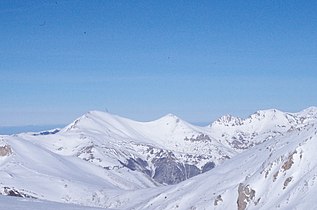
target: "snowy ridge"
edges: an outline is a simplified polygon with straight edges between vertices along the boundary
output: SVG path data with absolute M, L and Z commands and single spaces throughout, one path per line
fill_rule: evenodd
M 314 159 L 317 137 L 317 107 L 311 107 L 297 113 L 286 113 L 275 109 L 259 111 L 244 119 L 226 115 L 206 127 L 195 126 L 171 114 L 150 122 L 139 122 L 107 113 L 96 111 L 88 112 L 63 129 L 37 133 L 25 133 L 9 136 L 0 136 L 0 194 L 99 207 L 127 209 L 284 209 L 316 206 L 310 202 L 317 190 L 315 183 L 317 163 Z
M 251 115 L 245 119 L 236 118 L 231 116 L 229 117 L 223 117 L 219 119 L 213 123 L 209 126 L 213 134 L 213 137 L 217 139 L 222 143 L 238 151 L 244 150 L 261 143 L 267 140 L 290 130 L 298 128 L 303 126 L 312 121 L 314 122 L 317 118 L 317 107 L 311 107 L 309 108 L 297 113 L 290 113 L 284 112 L 274 109 L 264 110 L 258 111 Z M 231 119 L 230 123 L 225 119 Z
M 161 147 L 175 147 L 175 141 L 181 142 L 187 137 L 194 137 L 207 131 L 206 129 L 191 125 L 174 115 L 169 114 L 157 120 L 149 122 L 139 122 L 107 113 L 95 111 L 86 114 L 62 130 L 62 132 L 75 132 L 76 130 L 83 131 L 102 133 L 109 135 L 115 135 L 119 138 L 129 138 L 142 143 L 147 143 L 157 145 Z

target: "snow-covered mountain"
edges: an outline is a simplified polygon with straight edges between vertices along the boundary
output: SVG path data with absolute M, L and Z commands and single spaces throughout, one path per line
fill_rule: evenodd
M 315 121 L 317 118 L 316 114 L 317 112 L 317 107 L 311 107 L 298 113 L 287 113 L 274 109 L 258 111 L 248 117 L 249 118 L 243 119 L 239 118 L 228 115 L 220 118 L 214 122 L 209 126 L 211 128 L 214 138 L 220 140 L 220 142 L 238 151 L 244 150 L 261 143 L 276 136 L 280 135 L 284 133 L 304 126 L 311 121 Z
M 283 208 L 288 209 L 312 206 L 317 208 L 311 201 L 317 189 L 314 184 L 317 173 L 313 156 L 317 148 L 317 107 L 312 107 L 297 113 L 286 113 L 275 109 L 259 111 L 244 119 L 226 115 L 205 127 L 194 126 L 171 114 L 150 122 L 139 122 L 107 113 L 96 111 L 89 112 L 62 129 L 36 133 L 25 133 L 8 136 L 0 136 L 0 194 L 99 207 L 126 209 L 261 209 Z
M 139 206 L 140 209 L 234 209 L 242 210 L 251 209 L 317 209 L 317 205 L 315 201 L 317 190 L 317 162 L 315 156 L 317 149 L 317 125 L 315 117 L 315 113 L 309 117 L 308 115 L 302 116 L 305 111 L 291 116 L 304 118 L 299 122 L 302 125 L 294 129 L 290 129 L 251 148 L 228 160 L 211 171 L 183 182 L 175 186 L 168 186 L 159 190 L 156 196 Z M 263 119 L 262 115 L 256 115 Z M 245 122 L 250 122 L 248 118 Z
M 94 111 L 88 113 L 61 131 L 59 135 L 68 136 L 78 136 L 78 138 L 82 138 L 90 139 L 85 148 L 77 151 L 78 156 L 84 159 L 92 162 L 107 169 L 126 167 L 134 171 L 140 171 L 161 184 L 174 184 L 193 176 L 209 170 L 219 163 L 237 153 L 211 137 L 211 134 L 208 129 L 194 126 L 171 114 L 169 114 L 157 120 L 149 122 L 138 122 L 106 113 Z M 93 148 L 92 150 L 86 149 Z

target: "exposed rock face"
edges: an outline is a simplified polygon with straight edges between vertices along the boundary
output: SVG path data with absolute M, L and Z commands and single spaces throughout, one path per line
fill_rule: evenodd
M 2 187 L 4 188 L 0 189 L 0 195 L 4 195 L 18 197 L 28 198 L 32 198 L 35 199 L 35 197 L 28 195 L 13 188 L 7 187 Z
M 118 169 L 124 167 L 129 169 L 133 171 L 137 171 L 142 173 L 148 176 L 152 179 L 159 183 L 164 184 L 176 184 L 187 179 L 208 171 L 215 167 L 215 163 L 211 161 L 207 162 L 209 158 L 199 155 L 194 156 L 190 154 L 183 159 L 178 158 L 173 151 L 161 149 L 157 149 L 150 146 L 145 150 L 147 156 L 141 158 L 136 155 L 132 155 L 126 154 L 125 158 L 118 159 L 119 165 L 110 167 L 99 165 L 100 166 L 107 170 L 113 170 Z M 76 155 L 85 161 L 92 162 L 96 161 L 98 165 L 102 160 L 96 152 L 98 150 L 98 146 L 92 144 L 80 148 Z M 204 161 L 205 164 L 199 166 L 195 165 L 200 161 Z M 191 159 L 187 162 L 186 158 Z
M 215 164 L 211 162 L 206 163 L 201 169 L 194 165 L 179 162 L 173 155 L 170 155 L 165 157 L 155 158 L 152 160 L 153 168 L 150 167 L 148 162 L 139 158 L 130 158 L 125 161 L 127 162 L 120 162 L 123 166 L 128 168 L 134 171 L 139 171 L 151 177 L 159 183 L 164 184 L 176 184 L 187 179 L 192 177 L 210 170 L 214 168 Z
M 0 146 L 0 157 L 3 156 L 1 157 L 6 156 L 10 156 L 8 155 L 12 154 L 12 150 L 10 145 L 3 145 L 5 146 Z
M 186 179 L 190 178 L 197 175 L 201 173 L 201 170 L 200 170 L 194 165 L 185 164 L 185 171 Z
M 244 186 L 244 184 L 242 183 L 240 183 L 238 189 L 238 197 L 237 202 L 238 210 L 245 210 L 247 206 L 247 205 L 250 201 L 254 199 L 255 195 L 255 190 L 254 190 L 248 185 Z
M 160 183 L 171 184 L 176 184 L 187 179 L 192 177 L 210 170 L 214 168 L 215 164 L 213 162 L 209 162 L 204 165 L 202 169 L 200 169 L 194 165 L 186 164 L 181 163 L 174 159 L 166 157 L 162 157 L 164 158 L 159 158 L 154 160 L 155 171 L 153 177 L 156 181 Z
M 32 135 L 35 136 L 46 135 L 50 135 L 58 133 L 60 130 L 61 129 L 53 129 L 55 130 L 47 131 L 43 131 Z
M 183 165 L 174 161 L 172 158 L 164 157 L 163 158 L 155 159 L 153 163 L 154 163 L 155 168 L 154 177 L 153 175 L 154 180 L 155 180 L 160 183 L 171 184 L 175 184 L 185 180 L 186 178 L 185 169 Z
M 204 134 L 200 134 L 197 136 L 193 136 L 189 138 L 187 137 L 186 136 L 184 140 L 186 141 L 197 142 L 197 141 L 206 142 L 211 141 L 211 139 L 208 135 Z
M 136 171 L 134 170 L 140 171 L 150 176 L 151 176 L 152 173 L 150 169 L 149 168 L 148 163 L 140 158 L 136 158 L 136 159 L 131 158 L 127 160 L 127 163 L 125 163 L 121 162 L 122 165 L 134 171 Z
M 214 168 L 215 167 L 215 163 L 213 162 L 207 162 L 203 167 L 202 169 L 202 173 L 206 172 Z
M 284 182 L 283 187 L 283 189 L 287 189 L 286 188 L 291 181 L 292 181 L 292 177 L 288 177 Z
M 294 162 L 293 159 L 293 155 L 297 153 L 296 151 L 291 154 L 289 156 L 286 162 L 284 162 L 283 166 L 282 164 L 282 169 L 285 171 L 289 170 L 292 166 Z

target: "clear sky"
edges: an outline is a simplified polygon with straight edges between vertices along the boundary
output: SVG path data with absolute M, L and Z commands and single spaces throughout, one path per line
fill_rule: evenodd
M 23 125 L 66 124 L 90 110 L 107 111 L 140 121 L 152 120 L 168 113 L 173 113 L 190 122 L 210 122 L 221 115 L 230 114 L 244 117 L 260 109 L 274 108 L 294 112 L 317 104 L 317 1 L 252 0 L 212 1 L 137 1 L 101 0 L 77 1 L 46 0 L 30 1 L 0 0 L 0 126 Z

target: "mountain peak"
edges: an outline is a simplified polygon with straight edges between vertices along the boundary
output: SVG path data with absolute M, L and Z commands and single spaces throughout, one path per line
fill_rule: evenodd
M 179 118 L 175 115 L 171 113 L 169 113 L 164 116 L 162 117 L 165 118 L 177 119 Z
M 311 115 L 309 116 L 313 115 L 317 115 L 317 107 L 316 106 L 313 106 L 309 107 L 305 109 L 298 113 L 300 113 L 304 115 Z
M 241 125 L 243 124 L 243 120 L 241 118 L 230 115 L 225 115 L 219 118 L 213 123 L 211 124 L 215 124 L 227 126 L 234 126 Z
M 86 113 L 64 128 L 63 131 L 68 131 L 76 129 L 80 127 L 91 127 L 91 125 L 95 125 L 96 127 L 96 122 L 111 122 L 115 120 L 118 116 L 105 112 L 94 110 Z M 97 123 L 99 124 L 101 123 Z
M 269 109 L 265 110 L 260 110 L 255 112 L 254 114 L 250 115 L 250 117 L 248 118 L 262 120 L 266 118 L 271 119 L 269 120 L 273 120 L 277 118 L 282 117 L 284 118 L 286 113 L 282 112 L 282 111 L 275 109 Z
M 91 117 L 102 117 L 100 116 L 104 117 L 108 116 L 109 117 L 114 117 L 115 115 L 111 113 L 107 112 L 100 111 L 96 110 L 93 110 L 89 111 L 85 114 L 82 116 Z
M 160 121 L 168 123 L 174 123 L 172 122 L 177 123 L 178 123 L 182 120 L 180 118 L 175 115 L 171 113 L 168 114 L 158 119 L 157 121 Z

